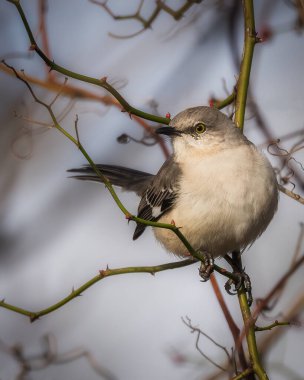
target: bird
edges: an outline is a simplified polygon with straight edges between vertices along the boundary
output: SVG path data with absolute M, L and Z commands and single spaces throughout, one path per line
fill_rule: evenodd
M 157 128 L 156 133 L 171 137 L 173 153 L 163 164 L 156 175 L 120 166 L 96 165 L 113 185 L 135 192 L 140 198 L 137 217 L 150 221 L 157 221 L 161 223 L 173 224 L 178 227 L 194 249 L 199 252 L 206 252 L 212 259 L 224 256 L 232 252 L 242 252 L 254 242 L 265 230 L 275 214 L 278 204 L 278 187 L 275 173 L 269 161 L 242 132 L 229 117 L 214 107 L 198 106 L 184 110 L 171 119 L 169 125 Z M 179 257 L 189 256 L 184 244 L 171 230 L 153 227 L 155 236 L 166 250 Z M 67 171 L 78 174 L 73 176 L 75 179 L 103 182 L 89 165 Z M 147 226 L 137 223 L 133 237 L 134 241 L 140 237 Z

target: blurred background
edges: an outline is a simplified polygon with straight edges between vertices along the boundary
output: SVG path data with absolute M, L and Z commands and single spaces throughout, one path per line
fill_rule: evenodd
M 14 305 L 35 311 L 53 304 L 106 268 L 159 264 L 174 261 L 155 240 L 149 228 L 138 241 L 132 242 L 134 223 L 128 223 L 103 185 L 69 179 L 65 170 L 83 165 L 85 161 L 78 149 L 52 127 L 50 117 L 42 107 L 34 103 L 28 89 L 1 65 L 0 69 L 0 163 L 0 298 Z M 111 277 L 95 285 L 63 307 L 31 324 L 28 318 L 4 309 L 0 309 L 0 380 L 21 379 L 122 379 L 126 380 L 179 379 L 211 379 L 219 370 L 195 348 L 196 336 L 181 320 L 186 318 L 230 352 L 234 342 L 210 283 L 201 283 L 196 265 L 154 275 L 134 274 Z M 148 29 L 138 33 L 144 27 L 137 19 L 115 20 L 108 10 L 119 16 L 137 13 L 140 1 L 107 1 L 108 9 L 88 0 L 60 1 L 22 1 L 22 5 L 38 43 L 56 63 L 76 72 L 99 78 L 105 77 L 136 108 L 163 116 L 168 112 L 173 116 L 185 108 L 209 104 L 210 98 L 223 99 L 233 91 L 239 70 L 243 39 L 242 9 L 239 1 L 204 1 L 194 5 L 178 21 L 162 10 Z M 255 1 L 256 29 L 263 41 L 255 49 L 245 127 L 245 135 L 263 150 L 278 172 L 279 181 L 288 189 L 303 196 L 304 86 L 303 64 L 304 60 L 304 1 Z M 164 151 L 135 119 L 121 112 L 102 89 L 70 79 L 64 86 L 64 77 L 54 72 L 49 73 L 40 58 L 30 51 L 28 37 L 15 7 L 7 1 L 0 1 L 0 57 L 18 70 L 24 70 L 37 95 L 49 104 L 62 88 L 53 110 L 62 126 L 75 136 L 75 122 L 77 114 L 80 141 L 96 163 L 116 164 L 155 173 L 165 159 Z M 296 253 L 303 254 L 300 238 L 304 216 L 303 205 L 281 193 L 278 211 L 266 232 L 242 257 L 252 281 L 254 299 L 265 297 L 289 268 Z M 273 331 L 258 333 L 266 367 L 272 379 L 304 379 L 303 286 L 303 268 L 299 268 L 290 278 L 274 307 L 259 320 L 258 325 L 267 325 L 278 319 L 292 318 L 293 327 L 277 327 L 273 342 L 267 336 Z M 225 364 L 225 352 L 202 336 L 199 343 L 201 350 L 219 364 Z M 242 321 L 236 297 L 228 296 L 224 290 L 225 279 L 216 276 L 226 302 L 239 327 Z M 138 197 L 118 190 L 118 195 L 130 212 L 137 213 Z M 140 11 L 147 20 L 156 8 L 156 2 L 144 1 Z M 186 1 L 166 1 L 174 9 L 179 9 Z M 223 111 L 231 115 L 234 108 L 228 107 Z

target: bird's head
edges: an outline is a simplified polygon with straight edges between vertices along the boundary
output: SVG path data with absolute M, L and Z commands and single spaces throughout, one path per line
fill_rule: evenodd
M 223 149 L 237 145 L 244 139 L 242 133 L 228 117 L 217 109 L 203 106 L 186 109 L 175 116 L 167 127 L 162 127 L 156 130 L 157 133 L 171 136 L 174 149 L 176 153 L 182 149 L 197 149 L 206 151 L 212 149 Z

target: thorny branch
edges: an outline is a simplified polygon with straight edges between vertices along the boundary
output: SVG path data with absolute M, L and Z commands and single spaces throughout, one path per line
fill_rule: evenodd
M 49 68 L 50 69 L 58 72 L 68 77 L 70 77 L 80 81 L 92 84 L 105 89 L 119 102 L 123 109 L 123 111 L 127 112 L 130 116 L 135 115 L 147 120 L 150 120 L 162 124 L 168 124 L 170 120 L 167 118 L 154 115 L 147 113 L 135 108 L 129 104 L 115 88 L 108 83 L 107 77 L 103 77 L 99 79 L 76 73 L 61 66 L 57 64 L 52 60 L 41 50 L 36 41 L 33 34 L 25 14 L 19 0 L 5 0 L 11 3 L 15 6 L 21 18 L 29 38 L 31 45 L 30 49 L 36 52 Z
M 115 20 L 121 21 L 130 20 L 136 20 L 142 25 L 142 29 L 132 34 L 128 35 L 118 35 L 111 33 L 108 34 L 115 38 L 131 38 L 136 36 L 140 34 L 146 30 L 152 28 L 152 25 L 162 11 L 163 11 L 170 15 L 176 21 L 180 20 L 185 14 L 194 4 L 199 4 L 204 0 L 185 0 L 184 4 L 176 10 L 166 5 L 164 0 L 155 0 L 155 7 L 148 18 L 144 18 L 141 13 L 144 4 L 144 0 L 140 0 L 137 10 L 133 13 L 128 15 L 116 15 L 111 9 L 108 5 L 108 0 L 103 1 L 93 0 L 88 0 L 92 3 L 97 5 L 101 7 Z
M 61 83 L 58 83 L 55 79 L 49 80 L 49 78 L 46 80 L 42 80 L 24 73 L 20 71 L 16 70 L 18 74 L 23 76 L 29 83 L 34 84 L 46 89 L 55 93 L 60 93 L 65 96 L 75 99 L 96 101 L 105 105 L 106 106 L 113 106 L 121 110 L 123 109 L 117 100 L 111 96 L 105 95 L 100 95 L 77 86 L 72 85 L 72 84 L 65 81 L 64 87 Z M 151 126 L 144 120 L 136 115 L 132 115 L 132 120 L 139 124 L 150 137 L 152 141 L 155 141 L 160 147 L 163 153 L 166 158 L 169 156 L 169 152 L 163 138 L 159 135 L 155 133 L 155 128 Z M 10 75 L 14 75 L 15 74 L 0 61 L 0 70 Z

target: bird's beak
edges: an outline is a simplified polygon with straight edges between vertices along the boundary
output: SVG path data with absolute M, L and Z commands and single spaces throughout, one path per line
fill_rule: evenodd
M 177 130 L 174 127 L 168 126 L 164 127 L 161 127 L 155 130 L 157 131 L 154 131 L 158 134 L 163 134 L 169 136 L 181 136 L 181 132 Z

